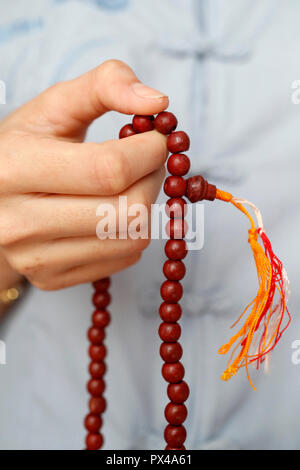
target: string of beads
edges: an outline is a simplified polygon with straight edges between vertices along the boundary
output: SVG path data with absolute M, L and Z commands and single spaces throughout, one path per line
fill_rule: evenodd
M 162 112 L 155 117 L 151 116 L 134 116 L 132 123 L 123 127 L 120 132 L 120 138 L 137 133 L 147 132 L 154 129 L 167 136 L 167 146 L 172 155 L 168 158 L 167 165 L 168 170 L 171 175 L 166 178 L 164 185 L 164 192 L 169 198 L 166 204 L 166 212 L 170 220 L 166 228 L 170 239 L 166 243 L 165 252 L 168 259 L 164 262 L 163 271 L 166 280 L 162 283 L 160 292 L 163 302 L 160 307 L 159 312 L 162 322 L 159 328 L 159 335 L 162 341 L 160 349 L 160 355 L 164 362 L 162 369 L 162 375 L 168 384 L 167 393 L 170 401 L 165 408 L 165 416 L 168 423 L 165 429 L 164 436 L 167 444 L 166 449 L 170 450 L 185 449 L 184 444 L 186 437 L 186 430 L 183 424 L 187 416 L 187 409 L 184 403 L 189 395 L 189 388 L 184 379 L 185 369 L 180 361 L 183 353 L 182 346 L 178 341 L 181 334 L 181 328 L 178 322 L 181 316 L 182 312 L 179 302 L 183 294 L 183 289 L 180 282 L 185 275 L 186 269 L 183 260 L 188 252 L 184 238 L 185 233 L 184 216 L 186 212 L 186 200 L 182 197 L 186 194 L 187 183 L 183 176 L 189 171 L 190 165 L 189 159 L 183 152 L 189 149 L 190 143 L 188 135 L 182 131 L 174 131 L 177 127 L 177 120 L 173 113 L 167 112 Z
M 110 295 L 108 291 L 110 284 L 110 278 L 104 278 L 93 283 L 95 291 L 92 299 L 93 303 L 96 308 L 92 315 L 92 324 L 88 331 L 88 338 L 90 343 L 89 350 L 89 356 L 91 360 L 89 367 L 89 372 L 91 377 L 87 385 L 87 389 L 91 397 L 89 401 L 89 413 L 85 418 L 84 424 L 87 431 L 86 442 L 86 450 L 97 450 L 101 448 L 103 444 L 103 437 L 100 431 L 103 422 L 102 415 L 106 408 L 106 401 L 103 395 L 105 388 L 104 376 L 106 371 L 106 365 L 104 360 L 107 352 L 104 343 L 106 326 L 110 323 L 110 315 L 106 308 L 109 304 L 111 299 Z
M 189 397 L 189 387 L 184 380 L 185 370 L 180 360 L 183 353 L 182 346 L 178 341 L 181 334 L 181 328 L 178 321 L 183 313 L 179 301 L 183 294 L 183 288 L 180 282 L 185 275 L 186 269 L 183 260 L 187 254 L 187 246 L 184 238 L 186 230 L 184 219 L 186 212 L 186 202 L 184 196 L 192 202 L 196 202 L 204 199 L 213 200 L 216 196 L 216 187 L 210 184 L 201 176 L 197 176 L 187 179 L 183 178 L 188 172 L 190 168 L 190 159 L 183 153 L 189 149 L 190 143 L 188 135 L 182 131 L 174 131 L 177 127 L 177 120 L 174 114 L 165 111 L 155 116 L 147 116 L 135 115 L 131 123 L 122 127 L 119 134 L 120 139 L 129 137 L 136 134 L 155 130 L 167 136 L 167 147 L 171 154 L 167 161 L 167 168 L 170 174 L 166 179 L 164 185 L 164 192 L 169 198 L 166 203 L 166 212 L 170 220 L 166 228 L 170 239 L 166 242 L 165 251 L 167 258 L 163 266 L 163 272 L 166 279 L 162 284 L 160 291 L 163 302 L 158 310 L 162 321 L 159 328 L 159 335 L 162 341 L 160 349 L 160 355 L 164 362 L 162 369 L 162 375 L 168 384 L 167 394 L 170 401 L 165 408 L 165 416 L 168 423 L 164 432 L 167 450 L 183 450 L 186 437 L 186 430 L 183 424 L 187 417 L 187 409 L 184 403 Z M 105 389 L 104 375 L 106 370 L 104 359 L 106 355 L 106 349 L 103 343 L 105 336 L 105 327 L 110 323 L 110 316 L 106 309 L 110 301 L 108 290 L 110 283 L 109 277 L 93 283 L 95 290 L 93 301 L 96 308 L 92 316 L 92 325 L 88 332 L 88 337 L 91 344 L 89 348 L 89 355 L 91 359 L 89 370 L 91 377 L 88 383 L 87 387 L 91 397 L 89 404 L 90 413 L 85 417 L 85 426 L 88 432 L 86 439 L 87 450 L 99 450 L 103 444 L 103 437 L 100 431 L 102 424 L 102 414 L 107 406 L 103 393 Z

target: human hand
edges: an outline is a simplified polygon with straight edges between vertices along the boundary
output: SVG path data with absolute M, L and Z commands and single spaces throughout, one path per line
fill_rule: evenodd
M 128 196 L 128 203 L 141 203 L 150 209 L 158 194 L 164 175 L 163 165 L 167 155 L 166 138 L 155 131 L 135 135 L 127 139 L 106 141 L 102 143 L 83 143 L 86 131 L 91 122 L 108 111 L 113 110 L 127 114 L 153 114 L 163 111 L 168 105 L 168 97 L 140 83 L 131 69 L 120 61 L 110 60 L 76 79 L 56 84 L 8 116 L 0 125 L 0 247 L 11 267 L 37 287 L 46 290 L 54 290 L 99 279 L 121 270 L 135 263 L 149 243 L 149 239 L 113 239 L 99 240 L 96 235 L 96 208 L 102 203 L 110 203 L 118 209 L 118 195 Z

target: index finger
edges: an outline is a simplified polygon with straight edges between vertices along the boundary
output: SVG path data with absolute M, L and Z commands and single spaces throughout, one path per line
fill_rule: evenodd
M 0 165 L 4 169 L 1 176 L 1 187 L 4 192 L 16 192 L 21 193 L 36 192 L 89 195 L 112 195 L 120 193 L 141 178 L 154 171 L 164 164 L 168 153 L 166 142 L 166 137 L 156 131 L 151 131 L 143 134 L 138 134 L 125 139 L 108 141 L 101 143 L 73 143 L 48 139 L 39 139 L 35 137 L 28 137 L 19 143 L 9 150 L 10 155 L 5 160 L 5 165 Z

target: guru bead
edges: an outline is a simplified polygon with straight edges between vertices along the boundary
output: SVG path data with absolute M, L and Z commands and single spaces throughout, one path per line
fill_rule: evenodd
M 187 180 L 186 196 L 192 203 L 204 200 L 204 199 L 212 201 L 216 198 L 216 186 L 208 183 L 201 175 L 197 175 L 192 177 Z
M 179 176 L 170 176 L 166 178 L 164 185 L 164 192 L 171 198 L 184 196 L 186 192 L 186 187 L 187 185 L 186 180 Z
M 162 369 L 162 374 L 165 380 L 170 383 L 175 383 L 179 382 L 183 379 L 185 372 L 183 365 L 179 362 L 174 362 L 176 363 L 167 363 L 163 364 Z
M 188 172 L 190 168 L 190 161 L 188 157 L 184 154 L 172 154 L 169 158 L 167 162 L 167 168 L 169 172 L 170 173 L 175 176 L 183 176 L 188 173 Z
M 159 113 L 154 120 L 154 125 L 156 130 L 161 133 L 165 135 L 169 134 L 175 130 L 177 126 L 177 119 L 173 113 L 164 111 L 164 112 Z
M 154 129 L 154 118 L 153 116 L 135 115 L 133 119 L 132 124 L 133 128 L 136 133 L 142 133 L 150 131 Z
M 188 150 L 190 146 L 190 140 L 188 136 L 185 132 L 181 131 L 176 131 L 178 132 L 173 132 L 168 136 L 167 140 L 167 144 L 168 150 L 172 153 L 180 153 Z
M 175 260 L 179 260 L 184 259 L 187 254 L 187 246 L 185 241 L 183 240 L 168 240 L 165 246 L 165 250 L 166 256 L 170 259 Z
M 163 283 L 161 287 L 161 296 L 165 302 L 172 303 L 177 303 L 181 298 L 183 294 L 183 289 L 181 284 L 177 281 L 170 281 L 168 280 L 164 282 Z
M 171 402 L 166 406 L 165 411 L 165 415 L 166 419 L 169 423 L 169 424 L 177 426 L 180 425 L 186 420 L 187 416 L 187 409 L 185 405 L 183 404 L 176 404 Z
M 124 126 L 120 129 L 119 136 L 120 139 L 124 138 L 129 137 L 136 134 L 135 130 L 133 128 L 132 124 L 128 124 Z

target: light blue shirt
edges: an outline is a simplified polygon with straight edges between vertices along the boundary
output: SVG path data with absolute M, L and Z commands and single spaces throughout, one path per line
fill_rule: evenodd
M 205 242 L 202 251 L 189 253 L 186 260 L 187 274 L 184 283 L 182 330 L 183 360 L 191 393 L 187 405 L 189 410 L 186 447 L 192 449 L 300 449 L 299 401 L 300 367 L 292 363 L 292 342 L 300 337 L 299 308 L 299 189 L 300 107 L 291 102 L 291 83 L 299 78 L 300 6 L 298 0 L 286 0 L 283 5 L 276 1 L 259 0 L 227 2 L 220 0 L 187 1 L 171 0 L 128 0 L 76 1 L 24 0 L 2 5 L 0 21 L 0 78 L 7 84 L 7 105 L 0 105 L 0 117 L 5 115 L 53 83 L 76 76 L 112 57 L 126 61 L 144 82 L 167 93 L 170 98 L 170 109 L 178 116 L 181 128 L 191 135 L 192 174 L 200 172 L 213 182 L 237 196 L 248 198 L 260 207 L 275 250 L 286 266 L 293 287 L 290 305 L 292 324 L 273 354 L 270 376 L 253 370 L 252 377 L 258 391 L 252 390 L 243 371 L 226 383 L 219 380 L 228 359 L 217 354 L 217 350 L 231 335 L 229 327 L 236 319 L 255 292 L 256 276 L 247 241 L 247 222 L 231 208 L 219 203 L 205 205 Z M 84 440 L 83 419 L 87 409 L 86 383 L 88 366 L 86 331 L 91 320 L 90 286 L 84 285 L 57 292 L 42 292 L 33 288 L 0 331 L 0 339 L 5 340 L 7 348 L 7 364 L 0 367 L 0 448 L 5 449 L 82 449 Z M 164 407 L 167 402 L 166 385 L 160 374 L 158 326 L 159 287 L 162 280 L 163 241 L 153 241 L 138 265 L 113 277 L 111 313 L 113 318 L 106 340 L 109 352 L 106 396 L 109 404 L 103 429 L 106 449 L 163 449 Z M 117 136 L 119 127 L 129 118 L 112 113 L 92 124 L 87 140 L 101 141 Z

